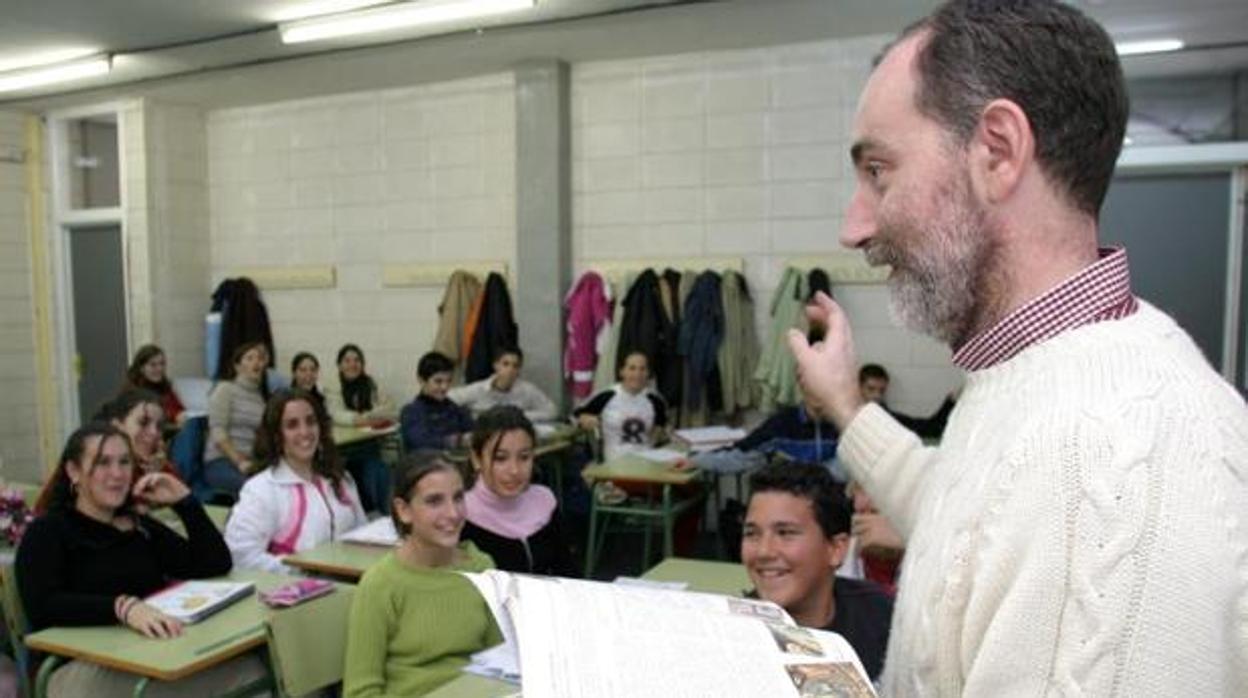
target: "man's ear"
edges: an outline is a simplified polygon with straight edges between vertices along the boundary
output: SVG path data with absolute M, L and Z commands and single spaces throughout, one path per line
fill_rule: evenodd
M 1009 99 L 997 99 L 988 103 L 982 110 L 979 122 L 968 146 L 968 160 L 972 188 L 979 199 L 985 203 L 996 204 L 1007 200 L 1018 188 L 1035 157 L 1035 140 L 1030 121 L 1019 105 Z

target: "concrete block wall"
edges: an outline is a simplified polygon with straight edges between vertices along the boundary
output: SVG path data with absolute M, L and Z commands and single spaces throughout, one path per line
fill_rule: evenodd
M 432 343 L 443 287 L 383 288 L 382 271 L 385 264 L 501 260 L 514 267 L 515 229 L 515 138 L 514 79 L 510 73 L 396 90 L 357 93 L 253 107 L 213 111 L 206 115 L 207 134 L 211 287 L 246 266 L 336 265 L 337 286 L 329 289 L 272 290 L 262 293 L 272 320 L 279 370 L 288 371 L 290 358 L 299 350 L 312 350 L 320 359 L 323 384 L 337 382 L 333 356 L 344 342 L 356 342 L 364 349 L 370 373 L 400 402 L 415 393 L 415 364 Z
M 211 249 L 209 237 L 207 138 L 205 116 L 199 108 L 144 100 L 145 134 L 144 152 L 147 196 L 145 214 L 149 235 L 150 276 L 152 288 L 158 290 L 151 299 L 151 334 L 149 338 L 135 337 L 134 347 L 153 340 L 165 349 L 172 375 L 192 376 L 203 374 L 203 317 L 207 310 L 211 291 L 209 285 Z
M 873 57 L 889 38 L 884 36 L 753 49 L 574 64 L 572 72 L 573 254 L 578 273 L 596 260 L 675 257 L 742 257 L 756 304 L 760 337 L 766 337 L 766 309 L 788 259 L 838 250 L 837 234 L 855 182 L 847 153 L 856 102 Z M 897 409 L 919 412 L 933 409 L 962 376 L 950 366 L 948 349 L 894 325 L 887 312 L 887 289 L 883 286 L 835 287 L 853 322 L 861 360 L 882 363 L 895 375 L 889 401 Z
M 37 419 L 31 260 L 29 246 L 28 203 L 25 163 L 25 114 L 0 110 L 0 389 L 7 398 L 0 402 L 0 478 L 37 482 L 42 471 L 37 433 Z

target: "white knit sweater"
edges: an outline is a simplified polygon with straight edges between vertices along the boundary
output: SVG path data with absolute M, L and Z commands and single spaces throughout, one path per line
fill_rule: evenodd
M 1032 347 L 1002 364 L 971 374 L 939 449 L 928 448 L 875 405 L 864 408 L 843 433 L 839 455 L 908 540 L 883 680 L 885 696 L 1248 696 L 1248 414 L 1243 401 L 1210 367 L 1186 334 L 1161 312 L 1144 303 L 1127 319 L 1084 326 Z

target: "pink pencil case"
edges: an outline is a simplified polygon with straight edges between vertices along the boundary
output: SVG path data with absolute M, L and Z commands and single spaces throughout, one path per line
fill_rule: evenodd
M 290 607 L 327 594 L 334 590 L 334 584 L 329 581 L 317 579 L 303 579 L 282 586 L 267 592 L 263 592 L 259 594 L 260 599 L 268 606 L 276 608 Z

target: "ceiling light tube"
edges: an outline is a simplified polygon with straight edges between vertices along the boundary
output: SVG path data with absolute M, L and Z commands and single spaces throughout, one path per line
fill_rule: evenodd
M 1116 43 L 1115 47 L 1119 56 L 1125 56 L 1169 52 L 1180 50 L 1185 46 L 1183 41 L 1176 39 L 1160 39 L 1155 40 L 1124 42 Z
M 443 23 L 457 20 L 498 14 L 532 8 L 537 0 L 426 0 L 419 2 L 409 2 L 372 9 L 314 18 L 282 24 L 278 27 L 283 42 L 289 44 Z
M 111 58 L 107 56 L 98 56 L 90 59 L 73 61 L 20 70 L 9 71 L 0 73 L 0 92 L 14 91 L 107 74 L 111 69 Z

